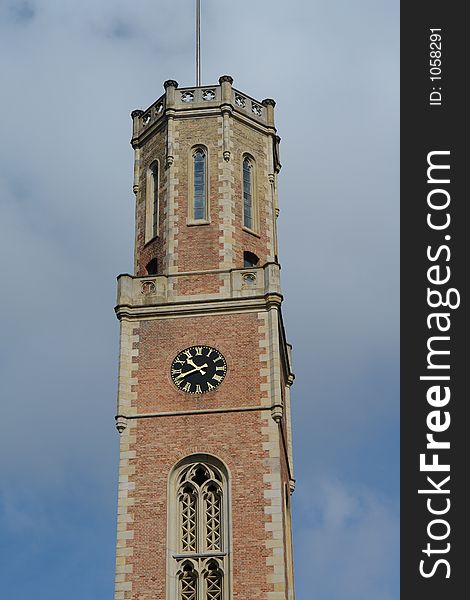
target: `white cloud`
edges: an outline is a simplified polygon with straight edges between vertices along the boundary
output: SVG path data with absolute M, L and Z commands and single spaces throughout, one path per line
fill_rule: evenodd
M 391 600 L 397 597 L 397 548 L 399 524 L 397 514 L 388 503 L 371 489 L 329 478 L 322 478 L 314 482 L 308 482 L 304 489 L 298 488 L 300 498 L 296 499 L 294 507 L 301 512 L 300 526 L 295 533 L 295 552 L 298 587 L 297 592 L 300 598 L 315 598 L 319 600 L 363 600 L 369 598 L 376 600 Z

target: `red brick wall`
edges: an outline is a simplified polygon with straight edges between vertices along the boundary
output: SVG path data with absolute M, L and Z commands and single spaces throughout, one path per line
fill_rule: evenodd
M 132 600 L 166 600 L 166 583 L 167 481 L 172 467 L 184 457 L 197 452 L 212 454 L 224 462 L 230 473 L 233 552 L 231 558 L 233 573 L 233 600 L 267 600 L 267 592 L 274 591 L 273 585 L 266 583 L 271 567 L 266 566 L 266 559 L 271 553 L 264 543 L 273 535 L 265 530 L 265 523 L 271 519 L 263 510 L 268 503 L 263 492 L 271 487 L 262 478 L 271 472 L 271 465 L 262 443 L 267 441 L 262 429 L 265 425 L 261 411 L 141 418 L 137 423 L 136 457 L 129 463 L 137 469 L 133 479 L 136 486 L 129 498 L 135 498 L 135 505 L 129 509 L 133 517 L 129 528 L 134 531 L 132 573 L 128 578 L 132 583 Z M 205 408 L 260 406 L 260 384 L 266 381 L 258 372 L 265 364 L 260 361 L 258 326 L 260 322 L 255 312 L 238 314 L 144 321 L 139 328 L 139 351 L 136 390 L 138 394 L 137 413 L 194 410 Z M 199 396 L 183 393 L 175 387 L 170 378 L 170 364 L 180 350 L 195 344 L 212 345 L 219 349 L 227 360 L 227 376 L 218 390 Z

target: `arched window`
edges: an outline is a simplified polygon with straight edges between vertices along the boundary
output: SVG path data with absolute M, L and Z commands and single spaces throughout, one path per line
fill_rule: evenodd
M 193 166 L 193 183 L 192 206 L 192 220 L 196 221 L 201 220 L 207 220 L 207 153 L 203 147 L 197 147 L 193 152 L 192 156 Z
M 249 251 L 245 251 L 244 254 L 244 268 L 249 268 L 258 266 L 259 262 L 259 258 L 253 253 Z
M 209 562 L 207 566 L 205 577 L 206 587 L 206 596 L 207 600 L 222 600 L 223 573 L 221 571 L 217 562 L 215 560 Z
M 247 229 L 255 230 L 254 192 L 254 164 L 251 158 L 246 155 L 243 161 L 243 224 Z
M 146 241 L 148 241 L 158 235 L 159 217 L 159 171 L 158 162 L 155 161 L 150 164 L 147 174 L 146 197 L 146 227 L 145 225 Z
M 153 258 L 147 263 L 146 268 L 147 275 L 157 275 L 158 273 L 158 263 L 157 258 Z
M 197 572 L 191 562 L 189 561 L 183 563 L 179 578 L 179 597 L 183 600 L 197 600 L 198 596 L 197 592 L 198 590 L 198 583 Z
M 229 600 L 229 522 L 228 483 L 225 469 L 219 461 L 205 455 L 196 455 L 185 460 L 182 465 L 174 471 L 170 480 L 170 500 L 169 504 L 170 532 L 170 570 L 174 573 L 176 600 Z

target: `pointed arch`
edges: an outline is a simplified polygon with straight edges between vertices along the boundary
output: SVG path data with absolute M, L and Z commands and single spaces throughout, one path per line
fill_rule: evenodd
M 195 224 L 209 221 L 209 179 L 208 174 L 209 170 L 208 157 L 208 149 L 202 145 L 197 145 L 192 148 L 190 154 L 190 175 L 189 214 L 189 222 Z
M 158 235 L 159 223 L 159 213 L 160 205 L 159 198 L 160 172 L 158 160 L 154 160 L 149 166 L 147 170 L 146 183 L 146 194 L 145 217 L 145 242 L 149 241 Z
M 251 231 L 257 231 L 257 220 L 256 188 L 255 181 L 256 175 L 255 162 L 254 158 L 248 154 L 243 154 L 242 159 L 242 183 L 243 205 L 243 227 Z
M 230 588 L 229 584 L 230 568 L 230 524 L 229 473 L 224 464 L 218 458 L 205 454 L 195 454 L 187 457 L 175 465 L 170 473 L 169 480 L 168 509 L 168 555 L 170 578 L 169 598 L 177 600 L 229 600 Z
M 198 592 L 199 585 L 198 584 L 198 572 L 194 562 L 186 559 L 180 566 L 180 568 L 177 574 L 178 582 L 178 595 L 181 600 L 198 600 L 199 597 Z

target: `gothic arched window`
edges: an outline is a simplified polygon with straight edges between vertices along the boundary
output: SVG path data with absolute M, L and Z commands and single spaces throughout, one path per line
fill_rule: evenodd
M 193 150 L 192 156 L 193 168 L 193 182 L 192 205 L 192 213 L 191 217 L 193 221 L 203 220 L 207 220 L 208 211 L 207 210 L 207 153 L 205 149 L 201 147 L 198 147 Z
M 206 455 L 190 457 L 172 473 L 169 506 L 170 529 L 172 541 L 169 559 L 171 571 L 175 574 L 174 582 L 177 587 L 177 600 L 229 600 L 229 541 L 228 484 L 226 472 L 221 462 Z
M 147 263 L 146 268 L 147 275 L 157 275 L 158 273 L 158 262 L 157 258 L 153 258 Z
M 197 572 L 191 561 L 183 562 L 179 577 L 179 597 L 182 600 L 198 600 L 198 579 Z
M 147 173 L 146 196 L 146 227 L 145 225 L 146 241 L 148 241 L 158 235 L 159 215 L 159 169 L 157 161 L 153 161 L 150 165 Z
M 259 257 L 253 253 L 249 251 L 245 251 L 243 254 L 244 262 L 244 268 L 250 268 L 257 267 L 259 264 Z
M 254 192 L 254 165 L 253 160 L 249 157 L 245 155 L 243 162 L 243 224 L 247 229 L 255 230 Z

